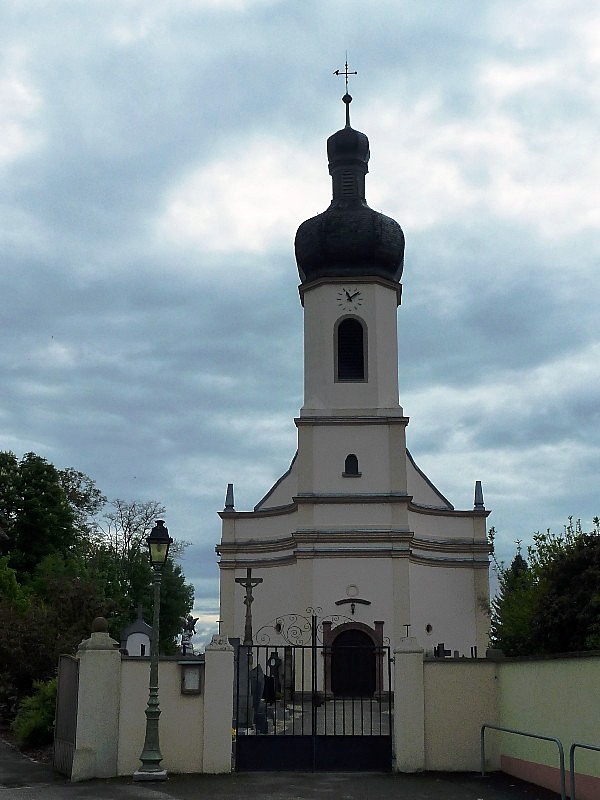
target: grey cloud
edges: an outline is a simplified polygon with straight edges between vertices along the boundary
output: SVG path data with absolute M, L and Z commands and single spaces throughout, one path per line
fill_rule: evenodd
M 190 245 L 156 242 L 156 220 L 169 190 L 189 174 L 259 134 L 320 147 L 323 178 L 326 182 L 325 138 L 343 122 L 343 81 L 332 76 L 347 46 L 352 70 L 353 117 L 369 133 L 365 110 L 372 99 L 400 110 L 432 101 L 430 125 L 477 119 L 491 101 L 480 85 L 482 70 L 494 60 L 506 65 L 553 62 L 558 32 L 550 30 L 537 51 L 521 52 L 496 29 L 496 17 L 508 13 L 499 3 L 408 4 L 311 3 L 263 5 L 242 13 L 147 3 L 149 34 L 118 45 L 108 34 L 116 23 L 140 24 L 141 12 L 116 4 L 89 5 L 55 4 L 51 12 L 7 2 L 0 39 L 7 54 L 13 44 L 24 53 L 21 67 L 42 102 L 27 123 L 42 134 L 43 144 L 3 167 L 1 203 L 6 212 L 0 247 L 2 308 L 0 434 L 17 449 L 35 449 L 61 466 L 72 465 L 89 473 L 109 496 L 161 499 L 166 505 L 173 534 L 194 540 L 183 563 L 203 603 L 217 598 L 215 552 L 226 481 L 235 480 L 238 508 L 250 508 L 287 467 L 295 449 L 294 418 L 302 401 L 302 320 L 292 246 L 257 253 L 207 253 Z M 407 252 L 403 303 L 399 311 L 401 398 L 413 421 L 408 432 L 415 458 L 443 457 L 446 473 L 431 477 L 458 490 L 457 505 L 470 505 L 473 479 L 480 478 L 504 539 L 563 522 L 567 512 L 591 516 L 598 468 L 598 387 L 591 381 L 555 398 L 535 397 L 502 420 L 482 414 L 466 400 L 454 420 L 416 408 L 411 396 L 439 388 L 472 390 L 493 385 L 496 375 L 526 387 L 533 371 L 572 353 L 575 360 L 596 338 L 595 305 L 600 240 L 592 223 L 583 231 L 546 238 L 525 219 L 519 225 L 492 217 L 484 208 L 456 215 L 449 207 L 446 220 L 415 232 L 406 226 Z M 521 87 L 496 106 L 531 139 L 560 133 L 562 121 L 575 131 L 574 154 L 565 151 L 564 172 L 596 126 L 586 84 L 551 79 L 540 87 Z M 590 445 L 587 457 L 560 496 L 549 497 L 543 486 L 529 487 L 527 499 L 512 497 L 493 454 L 504 448 L 515 456 L 559 442 Z M 491 180 L 493 154 L 467 158 L 456 154 L 452 163 L 467 185 L 485 188 Z M 445 445 L 454 422 L 465 431 L 477 475 L 458 475 Z M 401 196 L 385 211 L 403 222 L 401 211 L 413 198 Z M 386 183 L 374 151 L 371 182 Z M 572 75 L 584 79 L 590 66 L 579 62 Z M 396 151 L 398 170 L 412 154 Z M 380 140 L 377 146 L 395 150 L 398 142 Z

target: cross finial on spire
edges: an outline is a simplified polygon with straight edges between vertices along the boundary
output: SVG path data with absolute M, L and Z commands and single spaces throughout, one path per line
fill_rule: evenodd
M 345 94 L 342 99 L 346 106 L 346 127 L 350 127 L 350 123 L 349 108 L 352 98 L 348 91 L 348 75 L 358 75 L 357 71 L 349 71 L 347 59 L 347 52 L 344 71 L 338 69 L 332 74 L 339 76 L 344 74 L 345 80 Z

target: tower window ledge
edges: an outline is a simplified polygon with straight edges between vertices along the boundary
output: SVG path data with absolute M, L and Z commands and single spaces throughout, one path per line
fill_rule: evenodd
M 362 472 L 353 472 L 355 473 L 342 472 L 342 477 L 347 478 L 358 478 L 362 476 Z

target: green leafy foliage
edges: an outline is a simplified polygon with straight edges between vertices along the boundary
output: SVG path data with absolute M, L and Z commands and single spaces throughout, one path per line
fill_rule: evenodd
M 536 601 L 536 588 L 533 574 L 521 554 L 517 553 L 508 569 L 503 569 L 499 575 L 499 592 L 492 602 L 491 638 L 492 646 L 501 650 L 507 655 L 523 655 L 527 652 L 530 629 Z
M 58 472 L 54 466 L 41 457 L 28 452 L 18 463 L 13 453 L 2 453 L 0 472 L 6 475 L 7 485 L 0 485 L 0 507 L 3 521 L 2 525 L 6 538 L 0 544 L 3 553 L 10 552 L 10 564 L 15 570 L 20 580 L 29 577 L 43 557 L 53 552 L 67 553 L 73 542 L 74 514 L 59 480 Z
M 119 640 L 121 632 L 137 615 L 137 608 L 141 606 L 147 621 L 152 619 L 152 573 L 145 541 L 156 519 L 164 515 L 164 506 L 155 500 L 146 502 L 116 500 L 106 507 L 106 499 L 87 475 L 71 468 L 58 470 L 44 459 L 30 452 L 20 460 L 11 452 L 0 452 L 0 714 L 14 716 L 16 701 L 31 692 L 34 682 L 53 678 L 60 653 L 74 653 L 80 642 L 89 636 L 91 623 L 96 616 L 106 616 L 112 637 Z M 175 653 L 181 617 L 186 617 L 193 605 L 193 587 L 187 583 L 176 560 L 186 547 L 184 542 L 176 542 L 172 547 L 172 555 L 163 569 L 159 650 L 167 654 Z
M 53 739 L 57 684 L 57 678 L 44 682 L 36 681 L 34 685 L 35 692 L 30 696 L 24 698 L 19 705 L 17 714 L 11 726 L 16 734 L 18 742 L 21 746 L 36 746 L 51 743 Z
M 135 618 L 138 606 L 143 609 L 145 619 L 151 622 L 153 601 L 152 578 L 152 568 L 149 561 L 146 540 L 156 520 L 165 514 L 164 506 L 156 501 L 129 502 L 118 499 L 111 503 L 110 509 L 99 526 L 96 546 L 89 556 L 94 565 L 94 572 L 102 575 L 113 605 L 108 621 L 111 635 L 118 640 L 121 630 Z M 165 654 L 174 654 L 176 647 L 175 638 L 181 627 L 180 618 L 186 616 L 193 607 L 194 587 L 186 583 L 181 569 L 175 561 L 184 551 L 186 542 L 174 542 L 171 548 L 171 555 L 162 570 L 159 651 Z
M 600 535 L 582 533 L 545 567 L 544 578 L 539 587 L 539 599 L 532 621 L 531 641 L 534 649 L 543 653 L 584 651 L 597 648 L 600 643 Z
M 561 535 L 549 531 L 533 534 L 533 544 L 527 548 L 527 561 L 518 552 L 508 568 L 496 562 L 499 579 L 499 591 L 492 604 L 491 644 L 510 656 L 561 653 L 600 649 L 600 518 L 593 519 L 594 529 L 588 533 L 582 531 L 581 521 L 570 518 Z
M 173 632 L 181 631 L 181 618 L 187 616 L 193 608 L 194 598 L 194 586 L 185 582 L 185 577 L 179 565 L 169 558 L 162 570 L 162 582 L 161 593 L 159 650 L 166 655 L 173 655 L 176 651 L 176 642 Z
M 0 557 L 0 601 L 13 608 L 24 611 L 29 607 L 30 599 L 30 593 L 18 583 L 16 571 L 9 566 L 10 555 Z
M 93 536 L 97 529 L 97 517 L 108 500 L 97 487 L 94 481 L 84 473 L 69 467 L 58 470 L 58 478 L 74 516 L 74 523 L 76 531 L 85 539 Z

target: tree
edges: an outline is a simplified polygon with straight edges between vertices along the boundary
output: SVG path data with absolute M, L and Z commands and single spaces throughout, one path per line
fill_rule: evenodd
M 103 575 L 108 595 L 115 605 L 108 618 L 110 633 L 118 639 L 121 631 L 135 618 L 137 607 L 143 608 L 146 619 L 152 619 L 152 569 L 149 561 L 146 540 L 156 520 L 165 514 L 165 507 L 157 501 L 127 501 L 116 499 L 98 527 L 98 539 L 92 555 L 96 571 Z M 194 587 L 186 582 L 180 566 L 173 561 L 182 555 L 188 543 L 178 541 L 171 546 L 170 556 L 162 571 L 161 612 L 159 649 L 166 654 L 174 653 L 176 648 L 175 639 L 181 628 L 180 619 L 188 614 L 193 607 Z
M 75 527 L 81 538 L 85 539 L 93 536 L 97 528 L 97 517 L 106 504 L 107 499 L 97 487 L 95 481 L 84 473 L 71 467 L 58 470 L 58 477 L 69 504 L 73 513 Z
M 499 590 L 492 602 L 491 631 L 490 642 L 493 647 L 501 650 L 507 655 L 513 656 L 527 654 L 531 621 L 535 606 L 536 588 L 533 574 L 519 550 L 509 568 L 499 570 Z
M 573 652 L 600 648 L 600 537 L 598 529 L 590 533 L 581 533 L 559 553 L 545 569 L 543 579 L 540 583 L 537 607 L 532 619 L 531 634 L 533 652 L 548 653 Z
M 176 653 L 176 638 L 181 629 L 181 617 L 185 618 L 192 610 L 194 603 L 194 589 L 193 585 L 186 583 L 185 578 L 180 566 L 175 562 L 173 558 L 169 557 L 162 570 L 162 579 L 160 613 L 160 626 L 159 647 L 160 651 L 167 655 Z M 146 608 L 150 609 L 150 598 L 148 592 Z
M 21 586 L 17 580 L 16 571 L 9 566 L 9 556 L 4 556 L 0 558 L 0 598 L 5 604 L 9 608 L 25 611 L 29 607 L 30 599 L 30 593 Z
M 9 451 L 0 452 L 0 526 L 3 534 L 0 538 L 0 547 L 2 552 L 6 552 L 10 545 L 10 537 L 9 532 L 17 514 L 17 486 L 19 474 L 19 464 L 15 454 Z
M 7 482 L 0 484 L 0 507 L 7 539 L 1 540 L 2 552 L 10 554 L 10 563 L 20 579 L 26 578 L 32 574 L 37 564 L 47 555 L 54 552 L 66 554 L 73 543 L 75 529 L 73 513 L 61 484 L 58 472 L 54 466 L 41 457 L 33 453 L 26 453 L 18 463 L 13 453 L 2 453 L 0 460 L 0 475 Z
M 101 518 L 107 500 L 90 477 L 73 468 L 58 469 L 41 457 L 29 452 L 19 460 L 12 452 L 0 452 L 0 662 L 0 714 L 12 713 L 19 697 L 30 691 L 34 681 L 52 678 L 60 653 L 73 653 L 81 640 L 89 636 L 91 623 L 95 616 L 107 616 L 113 638 L 119 639 L 121 632 L 135 617 L 137 606 L 143 606 L 147 620 L 152 618 L 152 573 L 145 540 L 157 517 L 163 517 L 165 510 L 161 502 L 115 500 Z M 166 653 L 175 653 L 175 638 L 180 629 L 180 618 L 187 616 L 193 605 L 193 587 L 186 583 L 180 566 L 171 557 L 163 569 L 160 649 Z M 175 559 L 184 551 L 186 543 L 177 541 L 171 549 Z
M 594 517 L 593 530 L 586 534 L 582 529 L 581 522 L 570 517 L 562 534 L 554 534 L 549 529 L 544 533 L 537 532 L 533 536 L 533 543 L 527 548 L 527 561 L 521 556 L 520 545 L 509 569 L 496 562 L 499 579 L 499 592 L 492 604 L 491 644 L 512 656 L 579 651 L 600 648 L 600 518 Z M 493 547 L 494 530 L 490 530 Z

